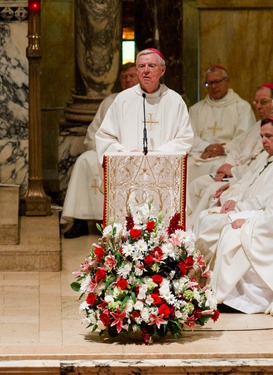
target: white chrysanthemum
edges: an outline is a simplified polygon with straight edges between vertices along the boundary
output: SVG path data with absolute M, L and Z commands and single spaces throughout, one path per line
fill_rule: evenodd
M 140 251 L 140 252 L 144 253 L 146 252 L 148 247 L 147 248 L 147 244 L 145 240 L 141 239 L 137 241 L 134 245 L 134 247 Z
M 195 248 L 195 239 L 196 239 L 194 234 L 191 230 L 184 232 L 186 231 L 180 230 L 176 230 L 175 233 L 179 237 L 184 244 L 185 247 L 190 255 L 194 252 Z
M 135 262 L 139 260 L 143 260 L 144 259 L 144 255 L 145 255 L 140 249 L 134 248 L 134 253 L 133 251 L 132 257 L 134 261 Z
M 81 284 L 80 291 L 82 293 L 84 293 L 88 291 L 88 288 L 90 284 L 91 280 L 91 276 L 88 274 L 84 280 L 83 280 Z
M 103 233 L 103 237 L 107 237 L 120 238 L 123 234 L 123 226 L 121 224 L 117 223 L 112 223 L 114 224 L 108 225 L 108 226 L 104 228 Z M 114 233 L 115 231 L 115 235 Z
M 132 269 L 132 263 L 130 262 L 125 262 L 123 266 L 118 270 L 118 275 L 124 277 L 122 278 L 127 278 L 127 277 L 131 271 Z
M 145 270 L 144 264 L 142 262 L 138 261 L 136 261 L 135 266 L 135 275 L 137 276 L 141 276 Z
M 169 292 L 169 293 L 164 294 L 164 298 L 168 304 L 173 305 L 175 304 L 177 300 L 173 293 Z
M 129 244 L 124 244 L 122 247 L 122 254 L 123 252 L 124 256 L 129 257 L 133 255 L 134 253 L 134 249 L 133 245 Z
M 138 300 L 134 305 L 134 309 L 137 310 L 141 311 L 142 310 L 144 305 L 143 302 L 142 302 Z
M 161 248 L 163 252 L 164 256 L 164 258 L 169 257 L 175 259 L 174 247 L 173 244 L 169 243 L 165 243 L 161 245 Z

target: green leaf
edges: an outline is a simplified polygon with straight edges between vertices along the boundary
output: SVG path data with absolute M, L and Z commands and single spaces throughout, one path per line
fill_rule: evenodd
M 107 290 L 109 286 L 109 285 L 113 284 L 112 283 L 116 278 L 113 274 L 107 281 L 105 285 L 105 290 Z
M 104 228 L 102 224 L 98 223 L 96 223 L 96 227 L 99 231 L 100 232 L 102 233 Z
M 80 290 L 81 284 L 77 282 L 72 282 L 70 285 L 73 290 L 77 292 L 81 291 Z

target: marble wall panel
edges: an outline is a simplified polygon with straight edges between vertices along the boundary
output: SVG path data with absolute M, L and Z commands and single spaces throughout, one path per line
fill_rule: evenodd
M 28 64 L 26 56 L 27 38 L 27 22 L 22 19 L 26 15 L 26 11 L 24 7 L 15 6 L 15 2 L 9 2 L 10 6 L 9 8 L 6 1 L 0 3 L 0 95 L 1 104 L 0 109 L 0 183 L 13 184 L 20 185 L 20 193 L 24 192 L 27 186 L 28 164 Z

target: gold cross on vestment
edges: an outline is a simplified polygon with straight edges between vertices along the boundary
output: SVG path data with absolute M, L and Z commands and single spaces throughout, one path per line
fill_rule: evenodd
M 154 124 L 159 124 L 159 122 L 157 121 L 153 121 L 152 118 L 153 113 L 152 115 L 152 113 L 148 113 L 148 120 L 146 122 L 149 127 L 147 130 L 150 131 L 154 130 L 152 129 L 152 125 Z
M 97 194 L 97 190 L 99 190 L 100 186 L 98 183 L 98 181 L 99 180 L 95 179 L 93 181 L 93 185 L 92 183 L 91 188 L 94 188 L 95 190 L 95 196 Z
M 215 134 L 219 129 L 219 131 L 223 129 L 224 128 L 218 128 L 217 125 L 217 121 L 215 121 L 214 126 L 215 127 L 208 127 L 208 129 L 212 130 L 213 134 L 214 136 Z

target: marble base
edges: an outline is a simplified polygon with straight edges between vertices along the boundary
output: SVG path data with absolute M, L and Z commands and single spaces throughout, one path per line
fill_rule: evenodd
M 40 375 L 44 374 L 57 375 L 61 374 L 66 375 L 77 373 L 79 375 L 94 375 L 105 374 L 112 375 L 137 374 L 154 375 L 155 371 L 159 375 L 178 375 L 185 374 L 189 375 L 234 374 L 254 375 L 273 374 L 273 359 L 240 359 L 211 359 L 181 360 L 177 359 L 165 360 L 160 360 L 156 359 L 152 360 L 96 360 L 92 361 L 76 360 L 67 361 L 47 360 L 40 360 L 4 361 L 0 363 L 0 374 L 6 375 L 13 374 L 30 375 L 28 374 Z
M 1 211 L 0 220 L 0 245 L 18 244 L 18 221 L 19 199 L 19 186 L 0 185 L 0 213 Z
M 40 271 L 45 272 L 56 271 L 60 271 L 61 267 L 61 255 L 60 244 L 59 223 L 58 212 L 52 214 L 54 215 L 43 217 L 45 216 L 37 217 L 23 216 L 19 217 L 19 243 L 16 245 L 5 244 L 7 245 L 0 245 L 0 271 Z

